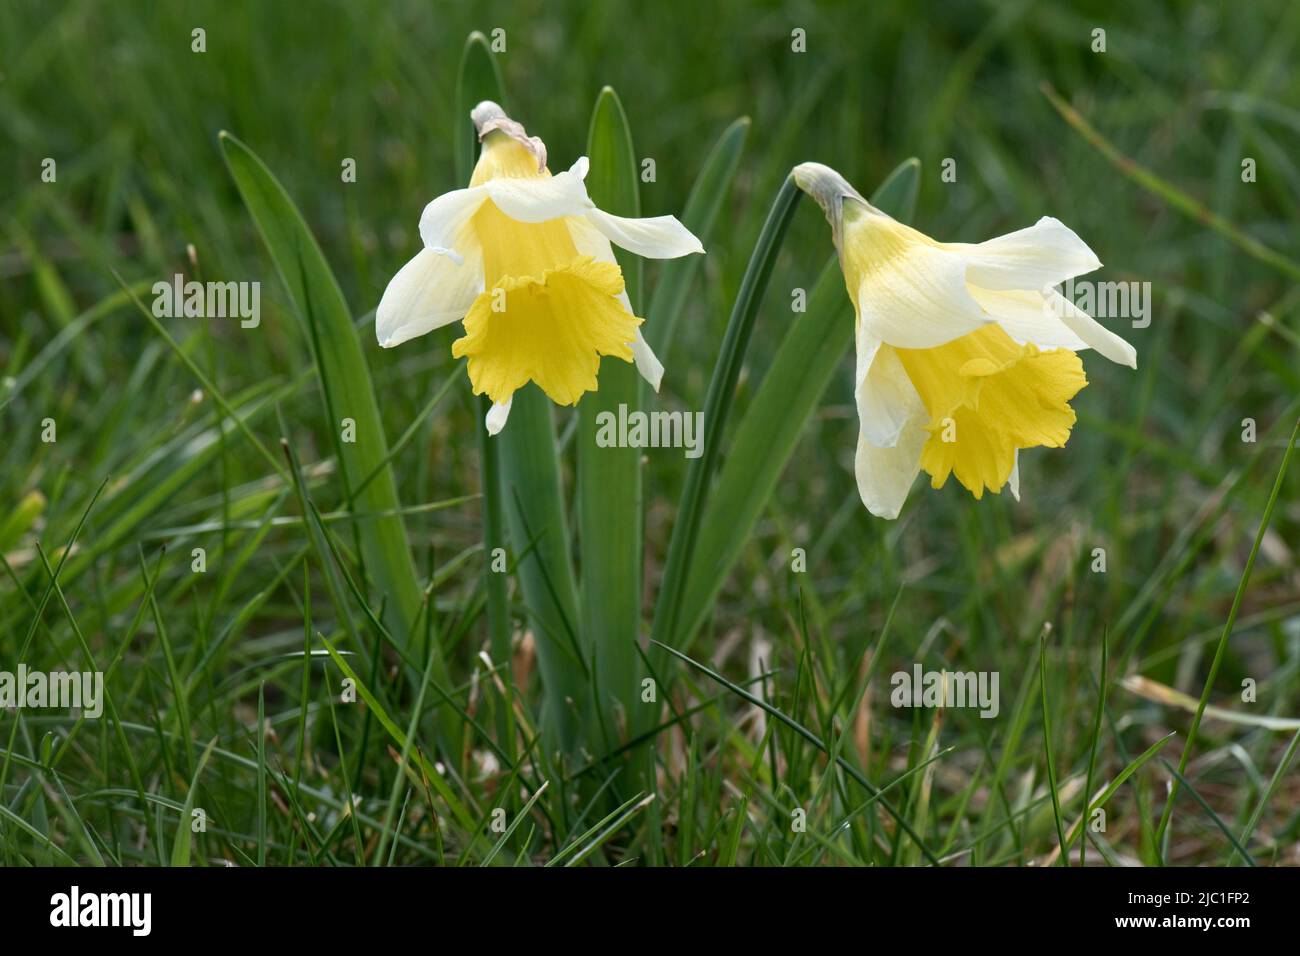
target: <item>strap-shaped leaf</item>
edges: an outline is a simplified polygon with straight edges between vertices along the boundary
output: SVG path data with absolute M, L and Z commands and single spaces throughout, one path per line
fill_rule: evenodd
M 227 166 L 288 291 L 311 345 L 321 385 L 327 431 L 334 437 L 341 478 L 351 511 L 373 516 L 354 523 L 366 574 L 383 600 L 385 627 L 405 649 L 423 597 L 403 520 L 372 379 L 358 335 L 338 281 L 295 204 L 263 161 L 246 145 L 225 131 L 219 135 Z M 445 710 L 444 743 L 453 746 L 459 739 L 458 721 Z M 439 660 L 433 670 L 438 680 L 449 686 L 445 663 Z M 353 441 L 342 441 L 344 419 L 351 419 Z M 374 479 L 359 485 L 374 472 Z
M 643 545 L 641 449 L 629 447 L 601 447 L 597 442 L 600 425 L 611 415 L 619 421 L 621 405 L 628 413 L 642 409 L 643 383 L 634 365 L 613 357 L 601 361 L 598 391 L 585 395 L 578 406 L 577 457 L 577 504 L 579 528 L 582 644 L 592 666 L 596 712 L 589 730 L 603 752 L 619 744 L 618 727 L 628 725 L 628 711 L 636 697 Z M 640 216 L 640 200 L 636 158 L 626 114 L 615 91 L 606 86 L 597 97 L 589 128 L 587 188 L 592 199 L 602 210 L 624 217 Z M 641 259 L 635 255 L 617 253 L 634 312 L 641 305 Z

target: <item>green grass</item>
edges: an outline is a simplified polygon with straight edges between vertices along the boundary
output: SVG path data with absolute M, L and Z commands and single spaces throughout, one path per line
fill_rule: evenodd
M 194 5 L 9 3 L 0 46 L 0 666 L 103 671 L 107 701 L 99 720 L 55 710 L 0 711 L 0 865 L 1049 865 L 1300 864 L 1295 724 L 1300 714 L 1300 468 L 1286 466 L 1300 412 L 1299 169 L 1300 7 L 1277 1 L 1234 12 L 1207 5 L 974 3 L 931 17 L 911 4 L 672 4 L 648 20 L 624 4 Z M 976 241 L 1055 215 L 1075 229 L 1106 262 L 1101 280 L 1150 280 L 1155 301 L 1148 329 L 1108 320 L 1140 353 L 1136 373 L 1084 353 L 1088 381 L 1068 447 L 1023 455 L 1023 502 L 917 485 L 897 523 L 868 516 L 854 488 L 851 317 L 816 204 L 776 205 L 784 239 L 750 262 L 790 168 L 805 159 L 830 163 L 897 215 L 941 239 Z M 658 399 L 608 360 L 601 392 L 575 411 L 520 395 L 504 435 L 481 443 L 482 415 L 446 329 L 391 351 L 376 347 L 372 311 L 390 275 L 417 250 L 421 207 L 467 179 L 471 144 L 464 105 L 492 92 L 548 146 L 553 169 L 592 153 L 591 192 L 614 212 L 679 215 L 704 239 L 707 257 L 623 265 L 647 335 L 668 370 Z M 708 456 L 589 454 L 590 414 L 618 400 L 713 412 Z M 262 322 L 152 318 L 150 286 L 179 272 L 202 280 L 261 281 Z M 913 667 L 999 672 L 1001 713 L 890 707 L 890 675 Z M 465 37 L 505 29 L 504 54 Z M 507 572 L 489 570 L 495 546 L 509 547 Z M 642 158 L 655 159 L 655 181 L 636 183 Z M 790 52 L 793 28 L 807 31 L 808 53 Z M 1096 26 L 1107 29 L 1107 53 L 1089 50 Z M 356 420 L 358 442 L 341 441 L 341 418 Z M 190 52 L 193 28 L 205 28 L 207 53 Z M 808 292 L 808 312 L 790 311 L 794 288 Z

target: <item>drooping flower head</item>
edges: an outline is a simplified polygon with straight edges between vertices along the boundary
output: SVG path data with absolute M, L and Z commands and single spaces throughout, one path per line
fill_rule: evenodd
M 391 347 L 461 319 L 466 333 L 452 344 L 453 356 L 466 358 L 473 391 L 494 401 L 485 425 L 493 435 L 505 425 L 514 391 L 533 381 L 557 404 L 574 405 L 585 391 L 595 390 L 601 356 L 614 356 L 634 364 L 657 391 L 664 370 L 639 331 L 642 319 L 633 314 L 610 242 L 644 257 L 671 258 L 703 251 L 700 241 L 672 216 L 630 220 L 604 213 L 589 199 L 584 183 L 589 161 L 580 157 L 568 171 L 552 176 L 546 164 L 546 146 L 491 102 L 482 102 L 471 113 L 483 147 L 469 187 L 441 195 L 426 206 L 419 224 L 424 248 L 397 273 L 386 288 L 376 312 L 376 331 L 380 346 Z
M 1136 368 L 1136 350 L 1055 291 L 1055 285 L 1101 267 L 1099 259 L 1077 235 L 1058 220 L 1045 216 L 1033 226 L 977 244 L 941 243 L 873 208 L 838 172 L 817 163 L 806 163 L 794 168 L 796 184 L 819 202 L 829 219 L 847 288 L 857 313 L 855 398 L 861 423 L 854 471 L 865 507 L 879 517 L 896 518 L 918 472 L 926 471 L 937 489 L 952 475 L 978 499 L 1007 485 L 1019 499 L 1018 454 L 1023 448 L 1064 446 L 1076 417 L 1068 402 L 1087 382 L 1077 352 L 1091 347 L 1112 361 Z

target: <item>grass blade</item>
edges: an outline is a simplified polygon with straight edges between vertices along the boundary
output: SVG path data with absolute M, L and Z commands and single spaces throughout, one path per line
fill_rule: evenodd
M 1194 715 L 1201 703 L 1198 699 L 1152 679 L 1133 673 L 1120 681 L 1120 686 L 1139 697 L 1166 706 L 1177 708 Z M 1281 717 L 1270 715 L 1258 715 L 1229 709 L 1213 705 L 1206 705 L 1203 712 L 1204 717 L 1242 726 L 1263 728 L 1272 731 L 1289 731 L 1300 730 L 1300 718 Z
M 1143 753 L 1133 760 L 1118 774 L 1110 782 L 1095 799 L 1085 805 L 1084 812 L 1067 834 L 1067 847 L 1084 832 L 1090 814 L 1101 806 L 1142 766 L 1156 755 L 1174 735 L 1172 732 L 1151 745 Z
M 1039 673 L 1041 711 L 1043 722 L 1043 737 L 1047 777 L 1050 790 L 1053 813 L 1060 851 L 1059 857 L 1062 866 L 1068 866 L 1068 857 L 1055 766 L 1055 757 L 1052 749 L 1050 716 L 1047 699 L 1046 652 L 1047 640 L 1047 632 L 1045 628 L 1040 636 Z
M 549 781 L 543 781 L 541 785 L 532 795 L 508 826 L 492 849 L 486 854 L 480 863 L 480 867 L 487 867 L 501 851 L 511 836 L 523 821 L 527 819 L 533 807 L 544 793 L 549 785 Z
M 1228 827 L 1184 776 L 1167 761 L 1162 758 L 1160 762 L 1188 792 L 1206 813 L 1214 824 L 1227 838 L 1235 851 L 1240 854 L 1249 866 L 1253 867 L 1257 865 L 1253 858 L 1237 839 Z
M 318 632 L 318 637 L 335 664 L 346 677 L 352 680 L 358 694 L 370 709 L 381 726 L 403 752 L 410 753 L 407 736 L 343 656 L 328 639 Z M 477 833 L 477 826 L 473 816 L 451 790 L 442 773 L 428 761 L 421 748 L 415 748 L 414 757 L 429 783 L 446 803 L 450 812 L 469 834 Z
M 1292 738 L 1264 792 L 1260 797 L 1258 802 L 1237 842 L 1242 846 L 1248 845 L 1251 837 L 1265 809 L 1282 779 L 1290 768 L 1300 744 L 1300 730 Z M 1233 863 L 1234 856 L 1230 854 L 1227 861 L 1228 866 Z
M 820 737 L 760 697 L 753 694 L 714 671 L 673 648 L 660 644 L 663 650 L 709 677 L 749 703 L 760 708 L 794 731 L 829 757 L 873 797 L 877 799 L 898 825 L 913 841 L 930 863 L 938 865 L 939 860 L 891 802 L 882 797 L 883 789 L 873 784 L 848 760 L 832 752 Z
M 191 824 L 191 815 L 195 804 L 199 779 L 219 739 L 214 737 L 208 744 L 197 762 L 178 825 L 176 838 L 173 844 L 170 863 L 174 867 L 188 867 L 190 862 L 192 833 Z
M 1171 782 L 1169 794 L 1156 833 L 1157 846 L 1162 845 L 1166 830 L 1169 825 L 1179 783 L 1186 771 L 1192 748 L 1216 678 L 1226 652 L 1227 644 L 1248 585 L 1254 565 L 1277 503 L 1300 430 L 1300 420 L 1298 420 L 1287 443 L 1286 449 L 1240 580 L 1203 689 L 1180 759 L 1175 780 Z
M 1105 710 L 1108 670 L 1108 658 L 1109 628 L 1104 628 L 1103 633 L 1100 667 L 1098 678 L 1098 699 L 1094 717 L 1089 752 L 1089 760 L 1086 774 L 1084 791 L 1085 797 L 1091 793 L 1098 751 L 1100 745 L 1101 729 Z M 1086 841 L 1080 845 L 1079 866 L 1085 866 Z

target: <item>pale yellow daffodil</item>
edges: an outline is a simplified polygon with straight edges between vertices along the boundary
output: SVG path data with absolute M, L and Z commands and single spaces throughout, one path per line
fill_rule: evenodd
M 452 344 L 453 356 L 466 358 L 474 393 L 488 395 L 494 403 L 485 423 L 493 435 L 505 425 L 514 392 L 532 380 L 558 404 L 574 405 L 585 392 L 596 389 L 600 356 L 615 356 L 634 364 L 657 392 L 664 370 L 638 329 L 643 320 L 633 314 L 610 242 L 646 258 L 672 258 L 704 251 L 698 239 L 673 216 L 629 220 L 603 212 L 589 199 L 584 183 L 589 161 L 582 156 L 568 171 L 552 176 L 546 165 L 546 148 L 493 103 L 483 102 L 471 113 L 483 147 L 469 187 L 438 196 L 425 208 L 419 226 L 424 249 L 402 267 L 386 288 L 376 313 L 376 331 L 380 346 L 391 347 L 461 319 L 466 334 Z
M 855 396 L 860 424 L 855 470 L 861 498 L 872 515 L 897 518 L 916 474 L 926 470 L 935 489 L 943 486 L 950 473 L 978 499 L 1007 485 L 1019 499 L 1018 455 L 1022 448 L 1064 446 L 1076 418 L 1068 402 L 1087 383 L 1077 351 L 1092 348 L 1112 361 L 1136 368 L 1136 350 L 1055 291 L 1055 285 L 1100 268 L 1101 262 L 1078 236 L 1058 220 L 1045 216 L 1033 226 L 977 244 L 939 242 L 875 209 L 836 171 L 814 162 L 794 168 L 796 184 L 820 203 L 830 221 L 845 281 L 857 315 Z

